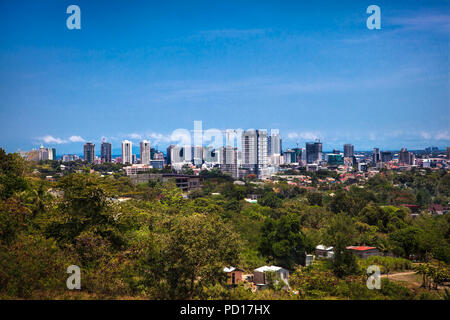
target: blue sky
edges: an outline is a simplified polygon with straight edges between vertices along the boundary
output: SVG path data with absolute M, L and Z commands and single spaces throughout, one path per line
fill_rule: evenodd
M 153 146 L 165 147 L 170 142 L 172 131 L 178 128 L 193 130 L 193 120 L 203 120 L 203 129 L 252 128 L 279 129 L 285 148 L 320 137 L 326 151 L 353 142 L 356 150 L 383 149 L 397 149 L 404 146 L 417 149 L 433 145 L 443 148 L 450 145 L 449 68 L 450 1 L 208 1 L 89 1 L 7 0 L 0 2 L 0 145 L 8 151 L 27 150 L 42 144 L 57 148 L 57 153 L 81 153 L 83 141 L 100 142 L 103 136 L 118 148 L 122 139 L 128 138 L 136 143 L 142 138 L 150 139 Z M 81 30 L 68 30 L 66 26 L 66 7 L 76 3 L 81 9 Z M 366 7 L 376 3 L 381 9 L 381 30 L 368 30 Z

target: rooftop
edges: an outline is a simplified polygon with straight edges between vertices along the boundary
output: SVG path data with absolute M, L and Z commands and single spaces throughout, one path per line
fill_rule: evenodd
M 369 250 L 376 249 L 376 247 L 364 246 L 349 246 L 345 248 L 348 248 L 346 249 L 353 250 L 364 251 Z
M 254 271 L 261 272 L 274 271 L 278 271 L 284 268 L 276 266 L 263 266 L 261 267 L 260 267 L 254 270 Z

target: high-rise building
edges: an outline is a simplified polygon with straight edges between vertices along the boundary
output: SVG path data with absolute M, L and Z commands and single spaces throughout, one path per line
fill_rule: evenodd
M 203 162 L 203 156 L 204 150 L 203 146 L 193 146 L 192 149 L 193 161 L 194 165 L 201 165 Z
M 446 157 L 449 161 L 450 157 L 450 147 L 447 147 L 446 150 Z
M 41 146 L 38 151 L 37 154 L 38 155 L 37 160 L 41 161 L 52 160 L 56 160 L 56 149 L 54 148 L 46 148 L 43 146 Z
M 228 173 L 234 178 L 238 178 L 238 149 L 235 147 L 229 146 L 225 146 L 227 147 L 223 147 L 219 148 L 220 157 L 219 155 L 220 163 L 220 167 L 221 171 Z
M 302 148 L 293 148 L 293 150 L 295 154 L 294 162 L 296 163 L 300 163 L 302 158 L 303 151 Z
M 95 159 L 95 144 L 94 144 L 90 142 L 86 142 L 88 143 L 84 144 L 84 161 L 86 161 L 90 163 L 93 163 Z
M 296 152 L 295 151 L 291 149 L 288 149 L 283 152 L 283 159 L 285 164 L 289 164 L 297 162 Z
M 406 148 L 402 148 L 399 153 L 399 160 L 398 158 L 399 163 L 406 164 L 409 162 L 409 153 Z
M 354 146 L 351 144 L 344 144 L 344 157 L 353 157 L 354 155 Z
M 415 154 L 413 152 L 409 152 L 408 163 L 410 165 L 414 165 L 415 163 Z
M 101 160 L 104 164 L 105 162 L 109 163 L 112 162 L 112 147 L 111 143 L 107 142 L 106 141 L 104 138 L 101 144 Z
M 259 176 L 264 175 L 268 165 L 267 146 L 268 145 L 267 132 L 266 130 L 247 130 L 242 133 L 242 167 L 245 168 Z
M 280 155 L 281 153 L 282 141 L 279 133 L 277 132 L 271 132 L 271 133 L 268 137 L 268 155 L 270 156 L 275 154 Z
M 204 148 L 203 153 L 203 160 L 204 158 L 205 162 L 214 163 L 219 163 L 220 161 L 220 154 L 219 150 L 214 148 L 214 146 L 208 146 Z
M 379 148 L 373 148 L 372 161 L 372 165 L 375 166 L 376 166 L 377 163 L 381 161 L 381 156 Z
M 344 164 L 344 160 L 342 156 L 342 154 L 334 153 L 332 154 L 328 154 L 327 161 L 329 165 L 342 165 Z
M 388 151 L 382 151 L 381 154 L 381 162 L 383 163 L 391 161 L 393 158 L 392 152 Z
M 157 151 L 155 148 L 151 147 L 150 150 L 150 159 L 153 160 L 154 158 L 154 154 L 158 152 Z
M 122 163 L 125 164 L 131 164 L 133 163 L 132 154 L 132 142 L 127 140 L 124 140 L 122 143 Z
M 38 154 L 39 154 L 38 158 L 40 162 L 41 161 L 49 160 L 49 157 L 48 148 L 46 148 L 42 146 L 39 149 Z
M 398 158 L 399 164 L 414 165 L 415 161 L 415 156 L 413 152 L 408 152 L 406 148 L 402 148 L 399 153 L 399 160 Z
M 316 162 L 322 160 L 322 143 L 319 141 L 315 141 L 317 142 L 312 142 L 306 143 L 306 160 L 308 164 Z
M 140 142 L 140 163 L 143 164 L 150 164 L 151 157 L 151 153 L 150 142 L 146 140 L 144 140 Z
M 184 162 L 184 148 L 174 145 L 170 145 L 167 149 L 167 163 L 170 164 L 179 163 Z

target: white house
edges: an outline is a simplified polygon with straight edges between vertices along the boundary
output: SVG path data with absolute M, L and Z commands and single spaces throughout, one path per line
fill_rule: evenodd
M 281 267 L 275 266 L 263 266 L 254 270 L 254 275 L 253 280 L 255 284 L 259 287 L 264 287 L 268 284 L 268 280 L 266 276 L 267 272 L 274 272 L 279 276 L 279 280 L 283 281 L 286 285 L 288 288 L 289 286 L 288 279 L 289 275 L 289 271 L 288 270 Z
M 323 245 L 318 245 L 317 247 L 316 245 L 315 251 L 316 257 L 321 258 L 325 258 L 330 259 L 334 257 L 334 252 L 333 250 L 334 248 L 330 246 L 331 247 L 327 247 Z

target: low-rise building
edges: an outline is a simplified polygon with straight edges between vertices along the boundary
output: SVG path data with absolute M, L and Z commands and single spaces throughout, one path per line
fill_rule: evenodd
M 352 252 L 359 257 L 363 259 L 365 259 L 371 256 L 381 256 L 382 254 L 376 247 L 364 246 L 350 246 L 346 247 L 346 249 Z
M 227 273 L 228 278 L 227 280 L 227 284 L 232 285 L 239 284 L 237 283 L 243 282 L 243 272 L 245 272 L 241 269 L 233 267 L 226 267 L 222 270 L 226 273 Z
M 334 257 L 334 253 L 333 249 L 335 249 L 331 246 L 328 247 L 323 245 L 317 245 L 315 249 L 315 253 L 316 257 L 330 259 Z
M 254 274 L 253 279 L 254 282 L 258 288 L 265 288 L 269 282 L 269 277 L 266 275 L 270 272 L 274 272 L 277 276 L 278 279 L 275 280 L 276 284 L 278 281 L 282 281 L 285 283 L 285 287 L 289 287 L 288 279 L 289 275 L 289 271 L 288 270 L 278 266 L 263 266 L 254 270 Z
M 428 208 L 428 213 L 432 215 L 441 215 L 446 214 L 449 210 L 450 212 L 450 207 L 445 207 L 441 205 L 437 204 L 431 204 Z

